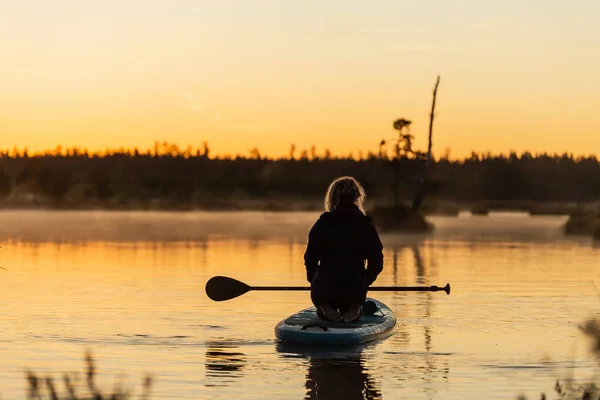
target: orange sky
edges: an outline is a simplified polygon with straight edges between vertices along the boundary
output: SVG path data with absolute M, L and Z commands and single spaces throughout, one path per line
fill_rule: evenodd
M 417 146 L 425 146 L 431 94 L 437 73 L 441 75 L 433 149 L 438 154 L 451 147 L 453 157 L 462 157 L 473 150 L 499 152 L 515 151 L 593 153 L 600 152 L 600 96 L 600 25 L 594 20 L 600 13 L 600 2 L 581 0 L 566 7 L 559 0 L 501 1 L 483 4 L 477 0 L 404 2 L 306 1 L 300 6 L 273 0 L 237 1 L 99 1 L 81 2 L 66 0 L 51 2 L 30 0 L 7 5 L 0 20 L 0 87 L 0 148 L 25 147 L 35 151 L 60 145 L 86 147 L 92 150 L 121 147 L 151 147 L 155 140 L 197 146 L 208 140 L 214 153 L 246 153 L 255 146 L 272 157 L 287 154 L 292 143 L 303 149 L 316 144 L 318 153 L 328 148 L 335 154 L 376 151 L 380 139 L 393 137 L 392 120 L 402 117 L 412 119 Z

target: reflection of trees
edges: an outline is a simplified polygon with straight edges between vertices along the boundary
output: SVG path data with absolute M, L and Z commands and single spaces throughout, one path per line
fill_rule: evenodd
M 347 348 L 342 352 L 326 351 L 311 351 L 297 347 L 283 344 L 279 344 L 277 349 L 280 353 L 293 355 L 308 358 L 309 365 L 306 377 L 306 394 L 305 399 L 333 400 L 342 399 L 346 400 L 382 399 L 380 384 L 374 380 L 364 365 L 365 360 L 362 351 L 364 347 Z
M 403 315 L 407 316 L 414 312 L 416 319 L 425 321 L 422 326 L 412 323 L 402 323 L 402 315 L 400 315 L 395 335 L 393 337 L 394 347 L 403 350 L 396 355 L 399 362 L 393 366 L 394 377 L 402 381 L 408 381 L 417 379 L 423 381 L 423 391 L 429 396 L 433 396 L 440 379 L 447 380 L 449 375 L 449 363 L 440 355 L 432 352 L 434 326 L 430 323 L 430 319 L 434 314 L 435 296 L 440 294 L 428 292 L 400 294 L 395 298 L 400 302 L 396 307 L 401 308 Z M 394 285 L 411 285 L 428 286 L 437 283 L 437 268 L 433 257 L 423 257 L 423 243 L 412 243 L 401 246 L 397 245 L 392 248 L 392 263 L 391 268 L 393 276 Z M 405 266 L 401 265 L 402 252 L 410 252 L 412 256 L 412 262 Z M 413 345 L 417 348 L 410 348 L 411 335 L 418 338 L 422 333 L 423 347 L 419 345 Z M 414 271 L 414 281 L 411 277 L 410 270 Z
M 416 272 L 416 282 L 425 286 L 429 286 L 431 281 L 426 269 L 419 247 L 414 246 L 412 249 Z M 431 391 L 430 387 L 429 387 L 434 379 L 433 373 L 436 369 L 435 360 L 435 356 L 427 356 L 425 359 L 426 366 L 425 371 L 425 386 L 424 390 L 427 392 Z M 432 347 L 432 326 L 427 322 L 423 326 L 424 344 L 426 352 L 430 352 Z M 427 321 L 431 318 L 432 302 L 432 292 L 426 292 L 422 294 L 425 297 L 424 302 L 424 313 L 423 317 Z
M 243 372 L 246 362 L 246 357 L 244 353 L 237 351 L 238 346 L 224 342 L 208 342 L 205 357 L 205 374 L 207 382 L 206 386 L 213 386 L 226 385 L 231 383 L 243 376 Z
M 426 354 L 431 352 L 432 348 L 432 338 L 433 326 L 429 323 L 434 305 L 433 298 L 434 293 L 428 292 L 422 293 L 424 299 L 423 304 L 424 308 L 423 317 L 426 321 L 423 327 L 424 345 L 424 349 L 426 352 L 424 359 L 426 366 L 424 369 L 424 391 L 430 395 L 433 395 L 435 391 L 432 386 L 440 370 L 436 362 L 438 357 L 435 355 Z M 416 275 L 416 282 L 421 285 L 428 286 L 432 284 L 433 280 L 437 277 L 435 265 L 432 261 L 426 265 L 424 261 L 419 246 L 412 246 L 412 251 L 414 260 Z M 446 361 L 444 366 L 441 370 L 443 379 L 447 379 L 449 371 L 448 363 Z
M 428 278 L 420 251 L 419 247 L 414 246 L 412 249 L 416 272 L 416 279 L 417 283 L 426 286 L 431 285 L 431 280 Z M 425 298 L 424 305 L 424 316 L 427 320 L 431 317 L 432 299 L 432 292 L 426 292 L 422 294 Z M 425 351 L 431 351 L 431 325 L 424 325 L 424 335 Z

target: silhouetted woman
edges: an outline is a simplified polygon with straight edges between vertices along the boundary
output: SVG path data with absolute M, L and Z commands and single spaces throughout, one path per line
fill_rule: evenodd
M 364 214 L 363 203 L 366 196 L 364 190 L 357 180 L 351 177 L 341 177 L 331 182 L 325 197 L 325 211 L 310 230 L 307 247 L 304 257 L 308 280 L 311 284 L 311 298 L 321 319 L 336 322 L 352 322 L 360 319 L 368 288 L 376 279 L 383 268 L 383 247 L 376 229 L 369 217 Z M 365 269 L 365 260 L 368 264 Z

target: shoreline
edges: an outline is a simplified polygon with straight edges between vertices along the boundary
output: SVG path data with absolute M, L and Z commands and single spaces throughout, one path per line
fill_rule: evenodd
M 105 202 L 65 203 L 61 204 L 20 202 L 0 202 L 0 211 L 115 211 L 165 212 L 217 212 L 252 211 L 275 212 L 308 211 L 320 211 L 323 207 L 321 202 L 291 201 L 254 200 L 250 201 L 243 200 L 239 201 L 224 200 L 216 201 L 188 203 L 167 201 L 163 202 L 131 202 L 127 203 Z
M 262 212 L 323 212 L 323 199 L 268 198 L 264 199 L 229 199 L 225 198 L 191 202 L 185 202 L 170 200 L 126 201 L 88 201 L 82 202 L 68 201 L 61 203 L 57 203 L 36 199 L 32 200 L 12 199 L 0 201 L 0 211 L 128 211 L 151 212 L 237 212 L 251 211 Z M 435 200 L 424 204 L 421 211 L 424 216 L 456 216 L 464 212 L 470 212 L 474 215 L 487 215 L 491 212 L 522 212 L 529 213 L 532 217 L 545 215 L 568 216 L 575 214 L 582 214 L 593 213 L 599 208 L 598 203 L 571 203 L 518 201 L 488 202 L 457 202 L 449 200 Z M 366 207 L 367 213 L 375 207 L 385 204 L 381 199 L 367 200 Z

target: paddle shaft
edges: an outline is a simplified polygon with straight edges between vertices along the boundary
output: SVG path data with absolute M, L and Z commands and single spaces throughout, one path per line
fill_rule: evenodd
M 368 291 L 440 291 L 445 289 L 437 286 L 431 286 L 429 287 L 374 287 L 368 288 Z M 294 286 L 251 286 L 249 290 L 270 291 L 306 291 L 311 289 L 310 287 Z
M 215 301 L 220 301 L 229 300 L 240 296 L 252 290 L 257 291 L 308 291 L 312 289 L 307 286 L 250 286 L 242 282 L 232 278 L 221 276 L 215 276 L 207 281 L 205 290 L 209 298 Z M 432 292 L 443 291 L 450 295 L 450 285 L 447 283 L 445 287 L 433 286 L 420 286 L 416 287 L 412 286 L 375 287 L 367 288 L 367 291 L 409 291 Z

